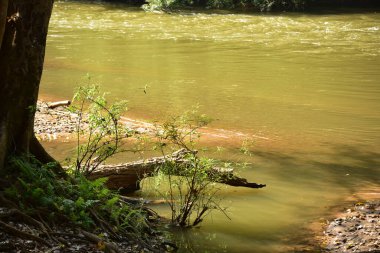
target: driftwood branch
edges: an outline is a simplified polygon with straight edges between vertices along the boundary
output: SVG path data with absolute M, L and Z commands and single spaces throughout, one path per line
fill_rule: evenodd
M 69 100 L 65 100 L 61 101 L 53 102 L 48 103 L 48 107 L 49 109 L 53 109 L 57 107 L 63 106 L 67 106 L 71 104 L 71 101 Z
M 111 189 L 120 189 L 125 192 L 130 192 L 140 189 L 139 182 L 144 178 L 153 176 L 157 167 L 169 162 L 167 161 L 178 163 L 187 163 L 185 157 L 190 151 L 183 149 L 181 149 L 167 156 L 155 157 L 150 159 L 127 163 L 112 165 L 104 165 L 100 166 L 88 176 L 91 179 L 95 179 L 103 177 L 108 177 L 107 186 Z M 233 174 L 233 169 L 220 168 L 216 167 L 209 173 L 208 177 L 210 181 L 221 183 L 236 187 L 238 186 L 252 188 L 261 188 L 266 186 L 262 184 L 252 183 L 248 182 L 245 178 L 241 178 Z M 180 175 L 180 171 L 176 174 Z

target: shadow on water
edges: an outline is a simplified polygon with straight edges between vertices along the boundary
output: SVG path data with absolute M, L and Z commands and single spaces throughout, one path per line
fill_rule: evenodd
M 330 217 L 332 208 L 347 206 L 347 197 L 370 186 L 377 185 L 380 181 L 380 153 L 375 149 L 362 145 L 357 145 L 322 143 L 318 149 L 309 147 L 302 151 L 287 151 L 257 147 L 251 150 L 253 155 L 249 159 L 252 165 L 240 173 L 250 181 L 268 184 L 266 188 L 254 191 L 242 188 L 230 189 L 226 193 L 226 203 L 232 203 L 231 216 L 231 223 L 221 219 L 207 224 L 199 230 L 193 230 L 187 234 L 181 233 L 175 233 L 175 239 L 181 247 L 180 252 L 198 252 L 200 248 L 212 252 L 321 252 L 314 240 L 315 231 L 310 229 L 310 224 L 320 222 Z M 229 149 L 228 156 L 235 160 L 245 160 L 240 155 Z
M 356 187 L 372 183 L 377 185 L 380 181 L 380 152 L 365 146 L 340 144 L 334 144 L 324 143 L 329 148 L 325 151 L 298 152 L 292 153 L 279 153 L 272 151 L 253 150 L 254 156 L 265 163 L 272 163 L 271 167 L 276 169 L 276 177 L 282 180 L 291 180 L 296 183 L 306 183 L 307 180 L 314 181 L 318 181 L 335 185 L 354 191 Z M 301 177 L 296 177 L 302 175 Z

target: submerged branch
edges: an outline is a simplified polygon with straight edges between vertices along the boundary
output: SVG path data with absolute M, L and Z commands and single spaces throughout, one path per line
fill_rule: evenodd
M 110 189 L 120 189 L 125 192 L 139 190 L 139 182 L 144 178 L 154 176 L 156 169 L 160 166 L 168 162 L 172 162 L 182 164 L 188 162 L 184 157 L 192 151 L 182 149 L 175 152 L 170 155 L 150 158 L 150 159 L 127 163 L 110 165 L 101 165 L 88 176 L 89 179 L 95 179 L 103 177 L 109 178 L 106 184 Z M 235 175 L 233 169 L 214 167 L 208 175 L 210 181 L 224 184 L 236 187 L 261 188 L 267 186 L 264 184 L 260 184 L 249 182 L 244 178 L 239 177 Z M 179 171 L 175 174 L 181 176 L 181 172 Z

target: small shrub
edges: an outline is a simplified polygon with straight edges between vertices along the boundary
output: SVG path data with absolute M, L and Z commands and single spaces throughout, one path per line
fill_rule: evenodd
M 182 227 L 186 227 L 195 226 L 202 222 L 209 213 L 214 210 L 218 210 L 225 213 L 223 208 L 219 204 L 221 200 L 217 194 L 221 188 L 211 180 L 212 171 L 215 165 L 215 160 L 199 157 L 195 150 L 195 146 L 200 135 L 198 129 L 204 126 L 210 121 L 206 116 L 197 114 L 196 109 L 181 116 L 172 118 L 166 122 L 157 126 L 157 142 L 155 147 L 164 155 L 178 149 L 185 149 L 188 153 L 182 162 L 168 160 L 161 166 L 157 168 L 155 180 L 155 189 L 166 201 L 170 207 L 172 224 Z M 168 186 L 165 191 L 163 186 Z
M 74 95 L 73 103 L 69 108 L 70 112 L 77 115 L 78 121 L 76 126 L 77 140 L 76 157 L 74 167 L 77 175 L 82 174 L 87 175 L 94 171 L 98 166 L 117 153 L 122 152 L 122 140 L 132 136 L 132 132 L 125 128 L 119 122 L 121 114 L 127 110 L 126 101 L 120 101 L 109 105 L 105 98 L 105 94 L 100 94 L 98 85 L 88 85 L 78 87 Z

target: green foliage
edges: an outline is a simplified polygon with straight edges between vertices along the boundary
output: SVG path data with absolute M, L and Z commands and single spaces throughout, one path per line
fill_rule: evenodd
M 161 147 L 166 143 L 173 144 L 169 147 L 176 149 L 184 148 L 190 151 L 193 149 L 196 143 L 200 136 L 199 129 L 207 125 L 211 120 L 210 118 L 203 114 L 198 114 L 198 106 L 195 106 L 192 110 L 185 112 L 183 115 L 171 117 L 170 119 L 160 125 L 156 125 L 156 136 L 158 140 L 156 147 Z
M 192 110 L 181 116 L 173 117 L 169 120 L 158 126 L 156 135 L 157 139 L 156 148 L 160 150 L 163 155 L 178 149 L 182 149 L 188 151 L 183 162 L 168 159 L 163 165 L 157 168 L 155 180 L 155 191 L 159 193 L 167 202 L 171 211 L 171 220 L 174 225 L 183 227 L 196 226 L 213 210 L 225 211 L 219 205 L 220 199 L 217 194 L 220 189 L 218 185 L 212 181 L 213 169 L 215 165 L 215 160 L 199 157 L 195 149 L 195 145 L 200 135 L 197 130 L 207 124 L 210 120 L 204 115 L 198 115 L 196 110 Z
M 143 4 L 142 8 L 147 11 L 165 11 L 175 9 L 190 7 L 198 6 L 202 6 L 206 1 L 202 0 L 147 0 L 147 4 Z M 230 1 L 228 0 L 213 0 L 216 1 Z
M 251 149 L 254 144 L 254 141 L 248 138 L 245 138 L 242 142 L 241 146 L 239 150 L 239 151 L 245 155 L 247 155 L 252 156 Z
M 52 172 L 52 167 L 56 164 L 42 164 L 32 157 L 27 157 L 14 157 L 10 159 L 8 167 L 11 172 L 19 171 L 17 182 L 9 188 L 5 190 L 6 195 L 12 199 L 17 199 L 21 208 L 33 212 L 38 212 L 41 210 L 49 210 L 51 218 L 57 218 L 63 215 L 74 223 L 85 228 L 96 228 L 96 218 L 103 217 L 114 226 L 115 231 L 126 231 L 139 232 L 148 227 L 145 221 L 145 217 L 140 209 L 135 209 L 121 201 L 119 195 L 107 189 L 104 185 L 107 179 L 103 178 L 91 181 L 81 176 L 67 180 L 59 178 Z
M 143 5 L 143 9 L 147 11 L 166 10 L 188 7 L 204 7 L 216 9 L 226 9 L 243 8 L 241 9 L 253 8 L 261 11 L 282 10 L 296 10 L 303 9 L 306 3 L 312 0 L 203 0 L 205 1 L 197 0 L 147 0 L 148 4 Z
M 307 0 L 251 0 L 253 5 L 261 11 L 270 11 L 274 9 L 281 10 L 293 10 L 302 9 L 304 6 Z
M 168 8 L 173 6 L 176 0 L 147 0 L 148 4 L 145 4 L 141 7 L 146 11 L 159 11 L 168 9 Z
M 198 225 L 210 211 L 216 209 L 221 209 L 216 200 L 217 186 L 209 180 L 214 164 L 212 160 L 198 157 L 193 148 L 199 136 L 198 129 L 208 124 L 211 119 L 197 113 L 197 107 L 182 115 L 171 119 L 157 127 L 156 142 L 155 148 L 160 150 L 163 154 L 168 151 L 181 148 L 187 150 L 189 154 L 186 158 L 187 162 L 181 165 L 169 161 L 163 166 L 157 169 L 158 181 L 164 174 L 170 188 L 167 192 L 160 191 L 168 200 L 172 213 L 172 222 L 180 226 Z M 87 175 L 108 158 L 120 150 L 120 142 L 122 137 L 129 137 L 134 134 L 126 130 L 118 123 L 121 114 L 125 109 L 125 101 L 108 105 L 104 95 L 99 93 L 99 87 L 92 85 L 78 87 L 74 97 L 74 105 L 69 109 L 78 116 L 77 135 L 78 146 L 75 166 L 76 176 L 83 181 L 82 175 Z M 92 201 L 103 197 L 93 198 L 86 198 L 81 196 L 74 199 L 65 200 L 60 208 L 64 212 L 69 213 L 72 220 L 78 220 L 88 222 L 87 209 L 96 203 Z M 132 214 L 119 209 L 114 209 L 113 204 L 119 200 L 113 197 L 105 200 L 105 204 L 111 212 L 110 218 L 118 220 L 122 217 L 126 221 L 130 219 L 129 215 L 123 217 L 123 213 Z M 80 184 L 79 188 L 85 197 L 91 194 L 93 186 L 97 186 L 97 180 L 91 184 Z M 129 222 L 121 222 L 120 227 L 129 227 Z M 80 145 L 81 139 L 85 139 L 84 144 Z M 103 190 L 98 189 L 97 194 L 101 194 Z M 173 194 L 176 190 L 178 195 Z M 164 2 L 168 4 L 173 2 Z
M 217 9 L 231 9 L 235 8 L 236 1 L 226 0 L 208 0 L 207 2 L 207 6 L 208 8 Z
M 121 140 L 130 137 L 133 133 L 122 126 L 119 122 L 122 113 L 126 111 L 126 101 L 120 101 L 109 105 L 105 97 L 105 94 L 101 94 L 97 85 L 88 84 L 88 85 L 78 87 L 73 98 L 73 104 L 68 108 L 71 112 L 77 115 L 78 121 L 76 129 L 77 135 L 77 149 L 75 163 L 74 167 L 77 174 L 81 173 L 87 175 L 97 168 L 101 164 L 106 160 L 117 153 L 123 151 L 121 148 L 122 144 Z M 80 143 L 84 140 L 84 145 Z

